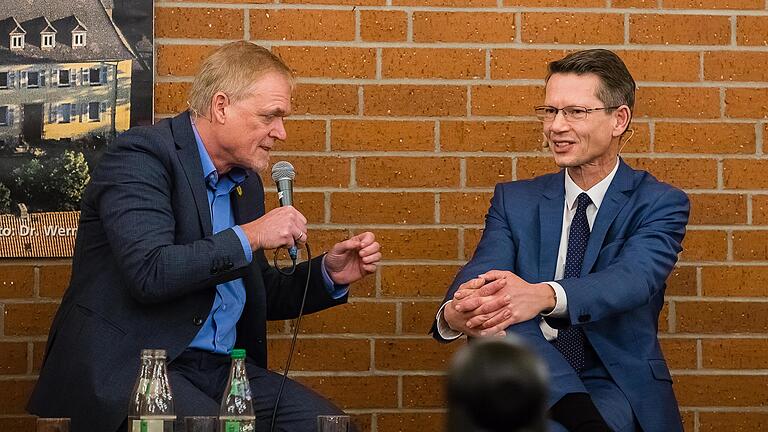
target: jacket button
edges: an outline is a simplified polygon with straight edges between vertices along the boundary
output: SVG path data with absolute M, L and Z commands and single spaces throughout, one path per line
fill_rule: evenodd
M 218 274 L 220 270 L 218 266 L 213 266 L 210 271 L 211 275 L 215 275 Z
M 194 317 L 193 320 L 194 325 L 199 326 L 200 326 L 203 324 L 203 320 L 202 318 L 198 316 L 199 317 Z

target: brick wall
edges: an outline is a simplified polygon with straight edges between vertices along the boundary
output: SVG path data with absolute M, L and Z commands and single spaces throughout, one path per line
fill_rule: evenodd
M 185 108 L 185 95 L 199 61 L 215 46 L 243 37 L 271 48 L 295 68 L 299 76 L 287 142 L 279 147 L 272 160 L 288 159 L 297 167 L 297 205 L 313 224 L 309 239 L 318 253 L 346 234 L 373 228 L 383 244 L 385 261 L 375 276 L 353 288 L 350 304 L 305 319 L 293 376 L 326 394 L 352 413 L 366 431 L 439 431 L 443 417 L 442 374 L 448 358 L 458 345 L 438 346 L 426 334 L 444 290 L 476 245 L 494 183 L 525 178 L 554 170 L 530 108 L 542 100 L 545 64 L 569 50 L 599 46 L 619 51 L 640 85 L 634 123 L 635 136 L 623 151 L 626 161 L 684 189 L 692 200 L 691 224 L 679 266 L 671 276 L 660 327 L 687 431 L 753 431 L 768 428 L 768 190 L 768 161 L 763 153 L 768 141 L 768 0 L 583 0 L 575 3 L 556 0 L 319 0 L 177 2 L 156 0 L 157 65 L 156 114 L 162 118 Z M 31 430 L 22 408 L 37 371 L 49 322 L 68 278 L 67 261 L 2 261 L 0 266 L 0 430 Z M 273 323 L 271 367 L 280 368 L 288 347 L 290 323 Z

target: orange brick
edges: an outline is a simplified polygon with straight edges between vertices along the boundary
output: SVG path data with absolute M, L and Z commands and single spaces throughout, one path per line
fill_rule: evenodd
M 737 34 L 737 45 L 758 46 L 768 46 L 768 17 L 764 16 L 736 16 Z
M 297 341 L 291 365 L 291 371 L 366 371 L 370 369 L 371 342 L 366 339 L 332 338 L 312 339 L 302 338 Z M 268 342 L 269 360 L 269 370 L 283 372 L 291 342 L 290 338 L 270 338 Z
M 665 333 L 670 331 L 669 326 L 669 302 L 665 301 L 663 305 L 659 315 L 658 326 L 658 333 Z
M 768 176 L 764 175 L 768 167 L 768 161 L 764 160 L 730 160 L 726 159 L 723 163 L 723 169 L 724 187 L 734 189 L 763 189 L 768 187 Z
M 702 347 L 703 367 L 710 369 L 763 369 L 765 365 L 765 360 L 768 355 L 768 341 L 761 339 L 702 339 Z
M 206 45 L 158 45 L 156 54 L 157 58 L 157 72 L 158 76 L 194 76 L 197 72 L 203 60 L 208 57 L 218 46 Z
M 446 224 L 480 224 L 484 222 L 484 217 L 490 206 L 491 192 L 472 192 L 468 193 L 456 192 L 440 193 L 440 222 Z
M 542 146 L 542 127 L 540 122 L 494 121 L 440 121 L 440 147 L 444 151 L 479 152 L 507 152 L 540 150 Z
M 399 371 L 427 370 L 442 371 L 446 369 L 452 355 L 462 344 L 452 344 L 446 345 L 438 343 L 430 337 L 423 337 L 418 339 L 376 339 L 375 344 L 375 351 L 376 355 L 375 364 L 376 369 L 390 371 L 394 370 Z
M 2 381 L 3 396 L 0 400 L 0 415 L 12 415 L 17 414 L 22 415 L 26 415 L 25 407 L 36 381 L 28 379 L 15 379 L 8 381 Z
M 295 379 L 311 388 L 317 392 L 328 398 L 343 409 L 397 408 L 397 385 L 398 377 L 394 376 L 326 376 L 320 377 L 300 376 Z
M 476 43 L 480 42 L 489 43 L 508 43 L 513 41 L 515 37 L 515 13 L 477 12 L 413 12 L 413 42 L 443 42 Z
M 525 116 L 530 116 L 534 115 L 534 107 L 541 104 L 544 99 L 544 88 L 537 86 L 473 86 L 471 90 L 472 94 L 472 115 Z
M 696 369 L 697 365 L 696 339 L 675 339 L 665 338 L 660 340 L 664 356 L 670 369 Z
M 611 4 L 613 8 L 634 8 L 653 9 L 658 7 L 658 0 L 612 0 Z
M 481 238 L 484 229 L 464 229 L 464 241 L 463 258 L 468 260 L 472 257 L 477 246 Z
M 695 296 L 697 292 L 696 273 L 696 267 L 675 267 L 668 278 L 667 281 L 666 296 Z
M 547 73 L 547 66 L 549 62 L 562 58 L 567 53 L 563 50 L 539 50 L 517 49 L 493 49 L 491 52 L 491 61 L 490 70 L 492 79 L 541 79 L 545 77 Z
M 532 178 L 546 174 L 558 172 L 560 169 L 555 163 L 553 159 L 549 154 L 549 150 L 544 150 L 548 153 L 539 157 L 521 157 L 517 159 L 517 180 Z
M 768 429 L 768 413 L 760 412 L 699 412 L 699 432 L 719 432 L 723 431 L 736 432 L 748 432 Z
M 350 236 L 347 230 L 334 229 L 330 230 L 318 229 L 310 228 L 308 234 L 308 241 L 311 242 L 311 248 L 314 256 L 319 256 L 322 252 L 327 251 L 335 244 L 350 237 Z M 271 259 L 271 254 L 266 255 Z M 354 289 L 351 295 L 354 295 Z
M 339 188 L 340 187 L 348 187 L 350 178 L 350 159 L 334 156 L 289 156 L 288 160 L 292 163 L 295 168 L 296 176 L 294 183 L 294 187 L 307 187 L 322 186 Z M 260 174 L 265 185 L 274 185 L 271 179 L 271 173 L 266 170 Z
M 0 342 L 0 375 L 17 375 L 27 373 L 27 342 Z
M 729 88 L 725 90 L 725 113 L 727 117 L 738 118 L 750 118 L 763 119 L 768 118 L 768 88 Z
M 387 78 L 427 78 L 450 79 L 473 79 L 485 77 L 485 49 L 443 49 L 421 48 L 394 48 L 382 50 L 382 77 Z
M 307 84 L 298 84 L 293 94 L 292 109 L 292 114 L 319 114 L 350 115 L 358 113 L 358 87 L 353 85 L 329 85 Z
M 680 188 L 717 188 L 717 161 L 713 159 L 665 159 L 625 158 L 625 161 L 632 167 L 637 170 L 646 170 L 661 180 Z
M 155 11 L 155 37 L 162 38 L 194 38 L 217 39 L 242 39 L 244 35 L 244 10 L 216 8 L 173 8 L 157 7 Z
M 496 0 L 393 0 L 392 4 L 396 6 L 431 6 L 435 7 L 439 6 L 460 7 L 492 7 L 497 5 Z
M 684 431 L 693 431 L 695 426 L 695 416 L 694 412 L 681 410 L 681 418 Z
M 300 333 L 305 334 L 309 333 L 316 334 L 324 333 L 331 334 L 347 333 L 368 334 L 393 334 L 396 328 L 395 303 L 350 302 L 303 318 Z
M 350 41 L 355 39 L 355 21 L 354 12 L 350 10 L 328 10 L 286 9 L 274 10 L 252 9 L 249 14 L 251 38 L 262 40 L 307 40 Z
M 376 235 L 381 246 L 382 255 L 389 260 L 405 259 L 436 260 L 442 259 L 453 260 L 457 259 L 458 251 L 458 233 L 456 229 L 442 228 L 438 229 L 416 229 L 406 230 L 376 229 Z
M 720 102 L 719 90 L 714 88 L 683 88 L 661 87 L 641 87 L 637 93 L 635 115 L 639 117 L 669 117 L 678 118 L 682 117 L 689 118 L 720 118 Z
M 765 333 L 768 329 L 768 303 L 758 302 L 724 302 L 703 301 L 699 302 L 676 302 L 677 332 L 682 333 L 714 333 L 718 334 L 737 333 Z
M 700 124 L 690 123 L 670 123 L 660 122 L 656 124 L 655 143 L 655 150 L 659 152 L 684 153 L 727 153 L 731 154 L 746 153 L 754 153 L 756 148 L 754 124 L 713 123 Z
M 395 413 L 377 413 L 377 424 L 380 431 L 396 431 L 441 432 L 446 430 L 446 423 L 445 414 L 440 412 L 406 412 L 404 413 L 399 412 Z
M 413 334 L 421 336 L 425 335 L 431 328 L 442 301 L 421 301 L 417 302 L 402 302 L 402 334 Z
M 155 114 L 175 114 L 180 113 L 188 109 L 188 103 L 187 105 L 189 91 L 191 87 L 191 83 L 174 83 L 156 82 L 154 98 L 155 104 Z
M 732 236 L 733 238 L 733 255 L 735 260 L 744 260 L 749 261 L 760 260 L 764 260 L 768 259 L 768 231 L 735 231 Z
M 768 397 L 768 376 L 696 375 L 674 376 L 674 387 L 677 398 L 681 406 L 693 406 L 700 407 L 713 406 L 722 407 L 761 406 Z M 724 430 L 731 430 L 729 427 Z
M 664 0 L 664 7 L 667 8 L 694 9 L 739 9 L 743 10 L 756 9 L 763 9 L 765 5 L 763 0 Z
M 364 115 L 393 116 L 466 116 L 466 104 L 467 93 L 466 88 L 457 86 L 411 85 L 373 85 L 364 87 Z
M 699 81 L 699 68 L 700 64 L 699 53 L 693 52 L 642 51 L 620 51 L 616 52 L 624 62 L 636 81 L 653 81 L 680 82 Z
M 372 420 L 374 414 L 365 413 L 367 414 L 351 414 L 350 416 L 351 418 L 349 422 L 357 428 L 358 432 L 372 432 Z
M 706 80 L 721 81 L 768 81 L 768 72 L 763 66 L 768 63 L 768 53 L 754 52 L 706 52 L 704 55 L 704 77 Z
M 311 4 L 334 5 L 371 6 L 381 6 L 386 4 L 386 0 L 281 0 L 281 3 L 292 4 Z M 265 0 L 260 0 L 256 2 L 272 3 L 271 1 Z
M 332 207 L 331 212 L 331 223 L 342 224 L 431 224 L 435 222 L 435 197 L 433 193 L 380 193 L 332 193 L 331 198 Z
M 295 191 L 293 195 L 293 206 L 301 212 L 307 219 L 309 224 L 325 223 L 324 200 L 324 194 L 317 192 Z M 276 193 L 267 192 L 265 196 L 265 207 L 267 211 L 278 207 L 279 205 Z M 309 240 L 314 242 L 313 239 Z
M 68 265 L 48 265 L 40 267 L 40 297 L 62 297 L 69 284 L 71 273 L 71 265 L 67 264 Z
M 512 180 L 512 158 L 506 157 L 490 158 L 492 157 L 472 157 L 466 159 L 466 164 L 467 170 L 466 177 L 466 183 L 468 187 L 492 187 L 499 183 L 506 182 Z
M 725 45 L 730 43 L 730 24 L 729 17 L 723 16 L 689 15 L 633 14 L 629 18 L 630 43 L 637 44 L 648 44 L 665 45 L 669 44 L 690 45 Z
M 54 315 L 60 304 L 52 303 L 36 303 L 34 304 L 5 304 L 5 316 L 4 323 L 6 336 L 43 336 L 47 335 Z
M 722 194 L 689 194 L 691 205 L 691 210 L 689 224 L 696 225 L 704 225 L 745 224 L 747 220 L 747 213 L 746 196 L 742 195 Z
M 325 127 L 325 121 L 317 120 L 285 120 L 285 127 L 287 135 L 286 140 L 277 144 L 276 149 L 280 151 L 323 151 L 325 148 L 325 136 L 326 132 Z
M 14 266 L 0 266 L 0 298 L 18 298 L 31 297 L 33 294 L 34 280 L 34 267 L 30 266 L 12 265 Z
M 583 13 L 537 13 L 522 13 L 522 29 L 521 38 L 523 42 L 528 43 L 596 44 L 621 44 L 624 40 L 624 16 L 619 14 Z
M 338 47 L 287 47 L 281 46 L 273 48 L 273 52 L 284 60 L 298 77 L 357 78 L 374 78 L 376 73 L 376 49 L 366 48 Z
M 407 37 L 407 14 L 403 11 L 363 10 L 360 13 L 360 34 L 363 41 L 384 41 L 388 42 L 405 41 Z
M 406 408 L 443 408 L 446 404 L 444 392 L 445 384 L 445 378 L 441 375 L 436 376 L 403 376 L 403 406 Z
M 36 432 L 36 416 L 20 416 L 22 415 L 14 417 L 0 418 L 0 430 L 4 431 L 23 432 Z
M 724 261 L 727 256 L 727 240 L 725 231 L 712 231 L 708 230 L 704 231 L 692 230 L 688 229 L 682 244 L 683 246 L 683 251 L 680 257 L 680 261 Z
M 32 369 L 33 373 L 39 373 L 42 366 L 43 359 L 45 354 L 46 342 L 34 342 L 33 345 L 32 361 L 33 359 Z
M 764 225 L 768 224 L 768 195 L 756 195 L 752 197 L 752 210 L 753 214 L 752 218 L 753 224 L 760 225 Z
M 533 7 L 563 7 L 567 8 L 575 6 L 567 0 L 504 0 L 504 6 L 508 7 L 510 6 Z M 605 6 L 605 3 L 601 0 L 586 0 L 578 5 L 580 7 L 588 7 L 601 8 Z
M 364 187 L 388 187 L 392 188 L 405 187 L 457 187 L 459 183 L 459 158 L 388 157 L 363 157 L 356 160 L 357 185 Z
M 434 136 L 435 126 L 433 121 L 418 122 L 412 121 L 335 120 L 331 122 L 332 133 L 332 142 L 331 146 L 333 150 L 350 151 L 432 151 L 435 147 Z
M 388 297 L 435 297 L 442 299 L 460 267 L 453 265 L 404 265 L 382 267 L 381 278 L 382 295 Z
M 650 151 L 650 129 L 648 123 L 640 123 L 636 121 L 633 121 L 622 138 L 621 154 L 632 153 L 645 153 Z

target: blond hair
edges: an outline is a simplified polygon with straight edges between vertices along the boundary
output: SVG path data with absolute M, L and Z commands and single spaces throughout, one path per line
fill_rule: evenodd
M 195 78 L 189 93 L 188 107 L 193 114 L 206 116 L 209 112 L 213 96 L 218 92 L 226 93 L 232 104 L 248 96 L 249 90 L 254 83 L 268 73 L 275 72 L 283 74 L 290 82 L 292 87 L 294 81 L 293 74 L 287 65 L 278 57 L 265 48 L 246 41 L 238 41 L 223 45 L 204 60 Z

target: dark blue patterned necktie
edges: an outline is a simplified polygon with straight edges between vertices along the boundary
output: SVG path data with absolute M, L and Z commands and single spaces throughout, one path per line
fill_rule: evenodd
M 579 277 L 590 233 L 590 229 L 586 214 L 586 209 L 592 202 L 587 193 L 582 193 L 577 197 L 578 205 L 570 227 L 564 275 L 565 279 Z M 559 331 L 555 346 L 579 375 L 585 366 L 585 335 L 580 327 L 571 326 Z

